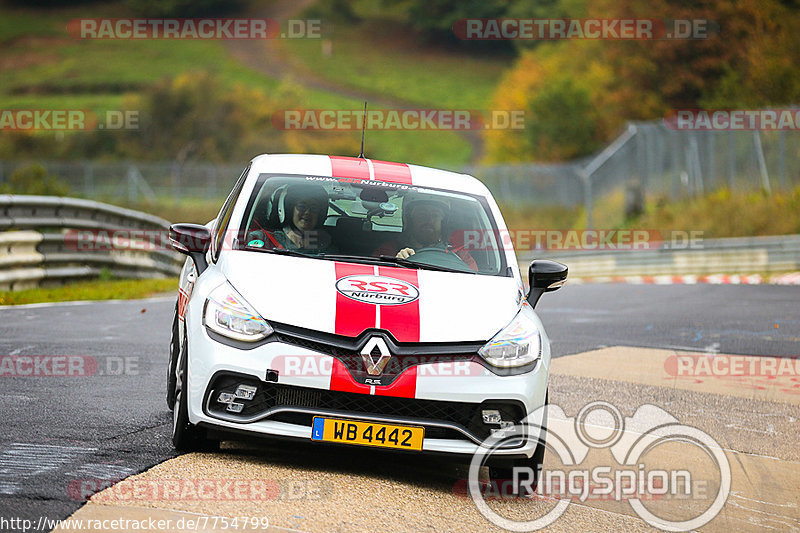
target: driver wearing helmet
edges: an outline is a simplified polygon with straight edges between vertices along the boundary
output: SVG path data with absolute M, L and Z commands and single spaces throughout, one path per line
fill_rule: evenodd
M 278 230 L 267 232 L 260 230 L 251 234 L 250 239 L 256 238 L 256 242 L 263 244 L 269 241 L 275 248 L 284 248 L 294 250 L 306 250 L 316 252 L 327 252 L 334 251 L 331 236 L 322 227 L 327 216 L 329 197 L 327 192 L 322 185 L 309 183 L 290 184 L 283 200 L 284 209 L 282 226 Z
M 421 249 L 434 248 L 457 255 L 473 272 L 478 270 L 477 264 L 473 257 L 464 249 L 454 249 L 443 236 L 444 224 L 450 212 L 450 205 L 446 200 L 431 196 L 412 192 L 406 194 L 403 200 L 402 209 L 403 232 L 400 241 L 392 241 L 385 243 L 375 252 L 376 256 L 384 255 L 407 259 Z

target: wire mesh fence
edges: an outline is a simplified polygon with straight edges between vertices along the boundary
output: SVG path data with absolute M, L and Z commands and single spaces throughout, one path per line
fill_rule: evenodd
M 498 201 L 506 205 L 522 206 L 527 205 L 560 205 L 569 206 L 581 203 L 583 198 L 583 187 L 581 179 L 582 164 L 573 162 L 566 164 L 547 164 L 525 163 L 470 167 L 465 168 L 464 171 L 482 180 L 491 191 Z
M 678 131 L 669 129 L 660 121 L 629 123 L 622 135 L 596 156 L 564 164 L 542 164 L 536 163 L 469 167 L 468 171 L 485 182 L 501 200 L 516 203 L 575 205 L 586 202 L 588 194 L 595 198 L 633 185 L 649 195 L 663 195 L 672 198 L 697 195 L 723 187 L 736 191 L 764 190 L 768 192 L 791 189 L 800 185 L 800 131 Z
M 630 122 L 621 135 L 595 156 L 563 164 L 542 164 L 538 163 L 471 167 L 466 170 L 485 182 L 501 203 L 516 205 L 555 205 L 572 206 L 583 204 L 587 213 L 587 224 L 591 228 L 593 205 L 598 198 L 621 190 L 641 198 L 657 196 L 673 199 L 696 196 L 725 187 L 735 192 L 763 191 L 769 194 L 800 187 L 800 131 L 676 131 L 659 122 Z
M 800 182 L 800 133 L 795 131 L 677 131 L 669 129 L 661 123 L 633 123 L 628 126 L 635 131 L 629 142 L 592 176 L 595 191 L 601 193 L 609 188 L 613 189 L 626 182 L 637 182 L 649 194 L 663 194 L 674 198 L 680 195 L 695 195 L 723 187 L 738 191 L 763 190 L 769 192 L 796 187 Z
M 155 198 L 180 200 L 189 199 L 218 199 L 226 196 L 244 168 L 244 164 L 179 163 L 161 162 L 99 162 L 89 161 L 67 162 L 43 161 L 6 161 L 0 163 L 0 184 L 9 179 L 18 169 L 37 163 L 44 167 L 48 176 L 56 177 L 69 187 L 70 194 L 92 199 L 121 199 L 132 203 L 145 199 L 150 200 Z
M 634 190 L 643 195 L 659 195 L 671 198 L 699 195 L 724 186 L 735 191 L 774 191 L 791 189 L 800 185 L 800 131 L 677 131 L 669 128 L 661 121 L 629 123 L 621 135 L 596 155 L 575 161 L 554 164 L 528 163 L 468 167 L 463 170 L 485 182 L 500 203 L 508 205 L 560 205 L 565 206 L 584 205 L 590 214 L 595 200 L 614 191 Z M 186 162 L 66 162 L 40 161 L 49 175 L 56 177 L 69 186 L 71 194 L 93 199 L 136 201 L 155 198 L 192 199 L 221 199 L 227 194 L 241 171 L 241 165 Z M 0 184 L 29 162 L 0 162 Z

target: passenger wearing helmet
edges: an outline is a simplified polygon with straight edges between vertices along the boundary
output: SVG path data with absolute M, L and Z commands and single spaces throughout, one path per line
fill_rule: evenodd
M 324 187 L 318 184 L 306 183 L 290 185 L 283 200 L 283 207 L 282 226 L 278 230 L 267 232 L 261 230 L 252 233 L 265 234 L 263 239 L 251 234 L 251 242 L 260 242 L 262 246 L 269 241 L 274 247 L 305 251 L 320 252 L 335 252 L 330 235 L 322 227 L 327 216 L 329 196 Z
M 445 223 L 450 212 L 450 206 L 447 201 L 430 195 L 412 192 L 406 194 L 403 200 L 402 209 L 403 232 L 400 241 L 392 241 L 384 244 L 373 255 L 391 255 L 401 258 L 406 259 L 414 255 L 418 249 L 435 248 L 455 254 L 474 271 L 478 270 L 477 264 L 473 257 L 464 249 L 455 250 L 443 236 Z

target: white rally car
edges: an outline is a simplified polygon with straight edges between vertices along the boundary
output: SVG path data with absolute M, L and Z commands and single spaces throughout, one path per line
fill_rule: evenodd
M 507 232 L 501 213 L 486 186 L 471 176 L 423 167 L 368 159 L 311 155 L 261 155 L 252 160 L 234 186 L 216 219 L 207 225 L 175 224 L 169 229 L 172 246 L 189 256 L 182 271 L 170 350 L 167 401 L 174 414 L 173 443 L 179 451 L 216 447 L 221 437 L 235 432 L 312 441 L 372 446 L 422 452 L 460 454 L 466 461 L 491 434 L 511 427 L 546 403 L 550 357 L 550 342 L 533 308 L 543 292 L 555 290 L 567 280 L 566 266 L 550 261 L 533 261 L 529 271 L 530 292 L 526 295 L 513 248 L 501 239 Z M 504 466 L 540 464 L 544 447 L 537 434 L 510 440 L 494 456 L 502 455 Z

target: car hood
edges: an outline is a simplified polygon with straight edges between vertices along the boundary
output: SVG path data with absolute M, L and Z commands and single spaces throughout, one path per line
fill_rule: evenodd
M 244 251 L 232 251 L 223 255 L 220 266 L 224 275 L 242 296 L 267 320 L 323 332 L 355 337 L 367 329 L 377 328 L 389 331 L 399 342 L 453 342 L 486 341 L 511 321 L 518 309 L 521 299 L 521 289 L 513 277 L 489 276 L 360 264 Z

